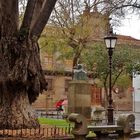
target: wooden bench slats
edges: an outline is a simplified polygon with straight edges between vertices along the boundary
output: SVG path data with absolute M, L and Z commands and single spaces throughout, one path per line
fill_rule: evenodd
M 115 130 L 113 131 L 122 130 L 123 130 L 123 127 L 122 126 L 114 125 L 109 125 L 101 126 L 97 126 L 89 125 L 88 128 L 89 130 L 94 131 L 98 131 L 109 130 L 113 130 L 111 131 Z

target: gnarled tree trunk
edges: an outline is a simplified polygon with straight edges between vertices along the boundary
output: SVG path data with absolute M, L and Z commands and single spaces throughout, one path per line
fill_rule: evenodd
M 37 97 L 42 90 L 46 88 L 47 84 L 45 80 L 43 72 L 40 64 L 39 49 L 37 43 L 33 43 L 35 42 L 30 40 L 28 41 L 27 39 L 26 43 L 22 42 L 22 45 L 19 40 L 10 41 L 6 40 L 8 41 L 1 41 L 0 48 L 0 68 L 1 66 L 0 73 L 0 126 L 3 127 L 9 128 L 13 127 L 17 128 L 23 126 L 21 127 L 26 127 L 30 128 L 32 127 L 36 127 L 40 126 L 31 107 L 31 103 L 35 101 Z
M 47 22 L 55 4 L 57 0 L 42 0 L 42 6 L 38 12 L 38 17 L 35 18 L 33 15 L 35 15 L 36 9 L 38 3 L 37 0 L 27 0 L 27 6 L 21 27 L 19 29 L 18 20 L 18 0 L 1 0 L 0 3 L 0 62 L 0 128 L 27 128 L 38 127 L 39 125 L 31 105 L 36 99 L 41 91 L 46 90 L 47 84 L 43 72 L 40 61 L 39 47 L 37 42 L 41 33 Z
M 35 128 L 39 126 L 39 124 L 36 118 L 35 117 L 34 112 L 29 103 L 28 97 L 25 92 L 21 93 L 21 91 L 19 94 L 15 95 L 15 96 L 12 100 L 9 98 L 6 99 L 4 96 L 3 98 L 5 98 L 1 104 L 0 107 L 0 128 L 30 128 L 34 127 Z M 12 101 L 9 101 L 10 100 Z

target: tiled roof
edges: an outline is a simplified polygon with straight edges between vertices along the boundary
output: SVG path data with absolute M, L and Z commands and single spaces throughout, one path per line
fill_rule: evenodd
M 140 40 L 134 38 L 130 36 L 122 35 L 117 34 L 116 37 L 117 35 L 118 41 L 117 39 L 117 44 L 125 44 L 128 45 L 126 44 L 131 45 L 135 46 L 140 47 Z M 104 37 L 99 38 L 93 37 L 92 36 L 92 41 L 99 42 L 103 42 L 104 41 Z
M 138 46 L 140 46 L 140 40 L 134 38 L 130 36 L 122 35 L 117 35 L 118 40 L 118 44 L 128 44 Z

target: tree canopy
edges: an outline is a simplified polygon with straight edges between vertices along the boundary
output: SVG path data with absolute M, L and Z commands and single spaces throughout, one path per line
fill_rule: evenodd
M 99 0 L 93 0 L 95 1 L 87 0 L 68 0 L 64 1 L 62 0 L 58 0 L 58 1 L 52 14 L 49 21 L 49 28 L 55 28 L 54 30 L 60 33 L 54 34 L 50 37 L 57 41 L 59 40 L 60 38 L 61 42 L 65 42 L 65 46 L 67 47 L 71 47 L 73 50 L 73 67 L 77 64 L 80 59 L 81 55 L 81 53 L 84 49 L 88 47 L 88 43 L 94 41 L 92 40 L 97 40 L 103 38 L 107 33 L 109 26 L 109 18 L 112 17 L 112 26 L 118 26 L 120 23 L 120 18 L 124 18 L 125 14 L 129 14 L 129 12 L 131 12 L 136 8 L 138 8 L 139 3 L 138 1 L 122 0 L 103 0 L 105 1 Z M 50 30 L 46 30 L 46 34 L 44 31 L 44 35 L 45 33 L 47 38 L 48 34 L 51 34 Z M 64 43 L 62 43 L 62 46 L 64 46 Z M 59 43 L 60 45 L 60 40 Z

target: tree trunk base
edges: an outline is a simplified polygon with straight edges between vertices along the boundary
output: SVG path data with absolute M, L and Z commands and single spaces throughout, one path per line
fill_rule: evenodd
M 35 113 L 32 108 L 29 102 L 28 96 L 26 94 L 26 96 L 22 94 L 23 95 L 17 93 L 13 100 L 12 99 L 11 104 L 9 104 L 8 100 L 4 100 L 3 105 L 1 103 L 0 108 L 0 129 L 8 129 L 29 128 L 35 128 L 39 127 L 39 123 L 35 115 Z

